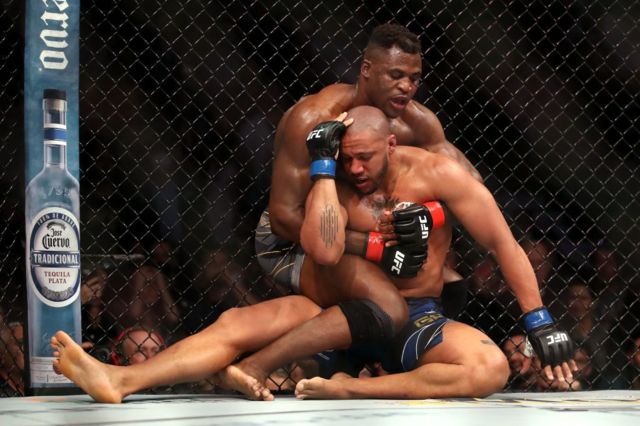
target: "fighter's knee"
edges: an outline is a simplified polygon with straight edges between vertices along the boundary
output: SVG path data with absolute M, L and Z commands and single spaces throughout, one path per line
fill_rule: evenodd
M 385 306 L 385 310 L 392 320 L 393 324 L 394 335 L 398 333 L 406 323 L 408 321 L 409 313 L 408 307 L 405 300 L 403 298 L 399 298 L 399 300 L 395 303 L 390 306 Z
M 302 295 L 292 295 L 287 297 L 288 302 L 286 306 L 287 311 L 295 311 L 298 317 L 302 316 L 301 321 L 310 319 L 315 316 L 319 314 L 322 310 L 320 306 L 307 297 Z
M 376 342 L 391 339 L 405 323 L 408 315 L 406 305 L 403 300 L 404 310 L 400 308 L 385 309 L 378 304 L 368 299 L 357 299 L 339 303 L 339 307 L 342 311 L 348 323 L 353 344 Z
M 502 390 L 506 385 L 510 376 L 510 369 L 509 364 L 507 359 L 501 351 L 498 357 L 497 355 L 495 358 L 493 367 L 497 383 L 496 384 L 496 392 Z
M 381 310 L 385 312 L 389 317 L 393 325 L 393 334 L 398 333 L 408 320 L 409 312 L 407 304 L 404 298 L 396 291 L 389 291 L 381 297 L 370 299 L 379 306 Z
M 228 325 L 230 327 L 237 326 L 239 320 L 242 315 L 242 311 L 241 308 L 234 307 L 226 310 L 220 315 L 216 322 L 217 325 L 220 326 Z
M 497 350 L 485 353 L 477 359 L 473 366 L 468 367 L 470 370 L 468 376 L 471 382 L 471 396 L 476 397 L 485 397 L 502 390 L 508 381 L 510 371 L 508 361 L 501 351 Z

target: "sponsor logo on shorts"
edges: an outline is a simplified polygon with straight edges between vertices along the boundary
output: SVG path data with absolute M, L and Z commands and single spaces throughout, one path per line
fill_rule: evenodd
M 438 313 L 432 313 L 423 316 L 414 321 L 414 323 L 417 328 L 421 328 L 425 326 L 433 323 L 443 318 L 444 318 L 442 314 Z

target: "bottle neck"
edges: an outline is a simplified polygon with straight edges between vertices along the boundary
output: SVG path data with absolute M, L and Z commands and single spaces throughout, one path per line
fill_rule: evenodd
M 66 160 L 66 142 L 60 141 L 51 141 L 45 140 L 44 145 L 44 166 L 50 168 L 55 168 L 66 169 L 67 165 Z

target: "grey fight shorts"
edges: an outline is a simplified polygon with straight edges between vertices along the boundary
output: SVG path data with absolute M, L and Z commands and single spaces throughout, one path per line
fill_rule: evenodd
M 295 294 L 300 294 L 300 275 L 305 255 L 302 248 L 299 244 L 282 239 L 271 232 L 271 227 L 269 213 L 266 209 L 261 216 L 255 232 L 255 249 L 258 262 L 265 273 L 271 277 L 278 283 L 291 288 Z

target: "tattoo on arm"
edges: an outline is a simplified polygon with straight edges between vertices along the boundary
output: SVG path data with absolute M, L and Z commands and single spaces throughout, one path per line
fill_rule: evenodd
M 324 208 L 321 214 L 320 229 L 321 237 L 326 247 L 330 248 L 333 244 L 335 242 L 338 231 L 338 217 L 336 212 L 333 206 L 327 204 Z

